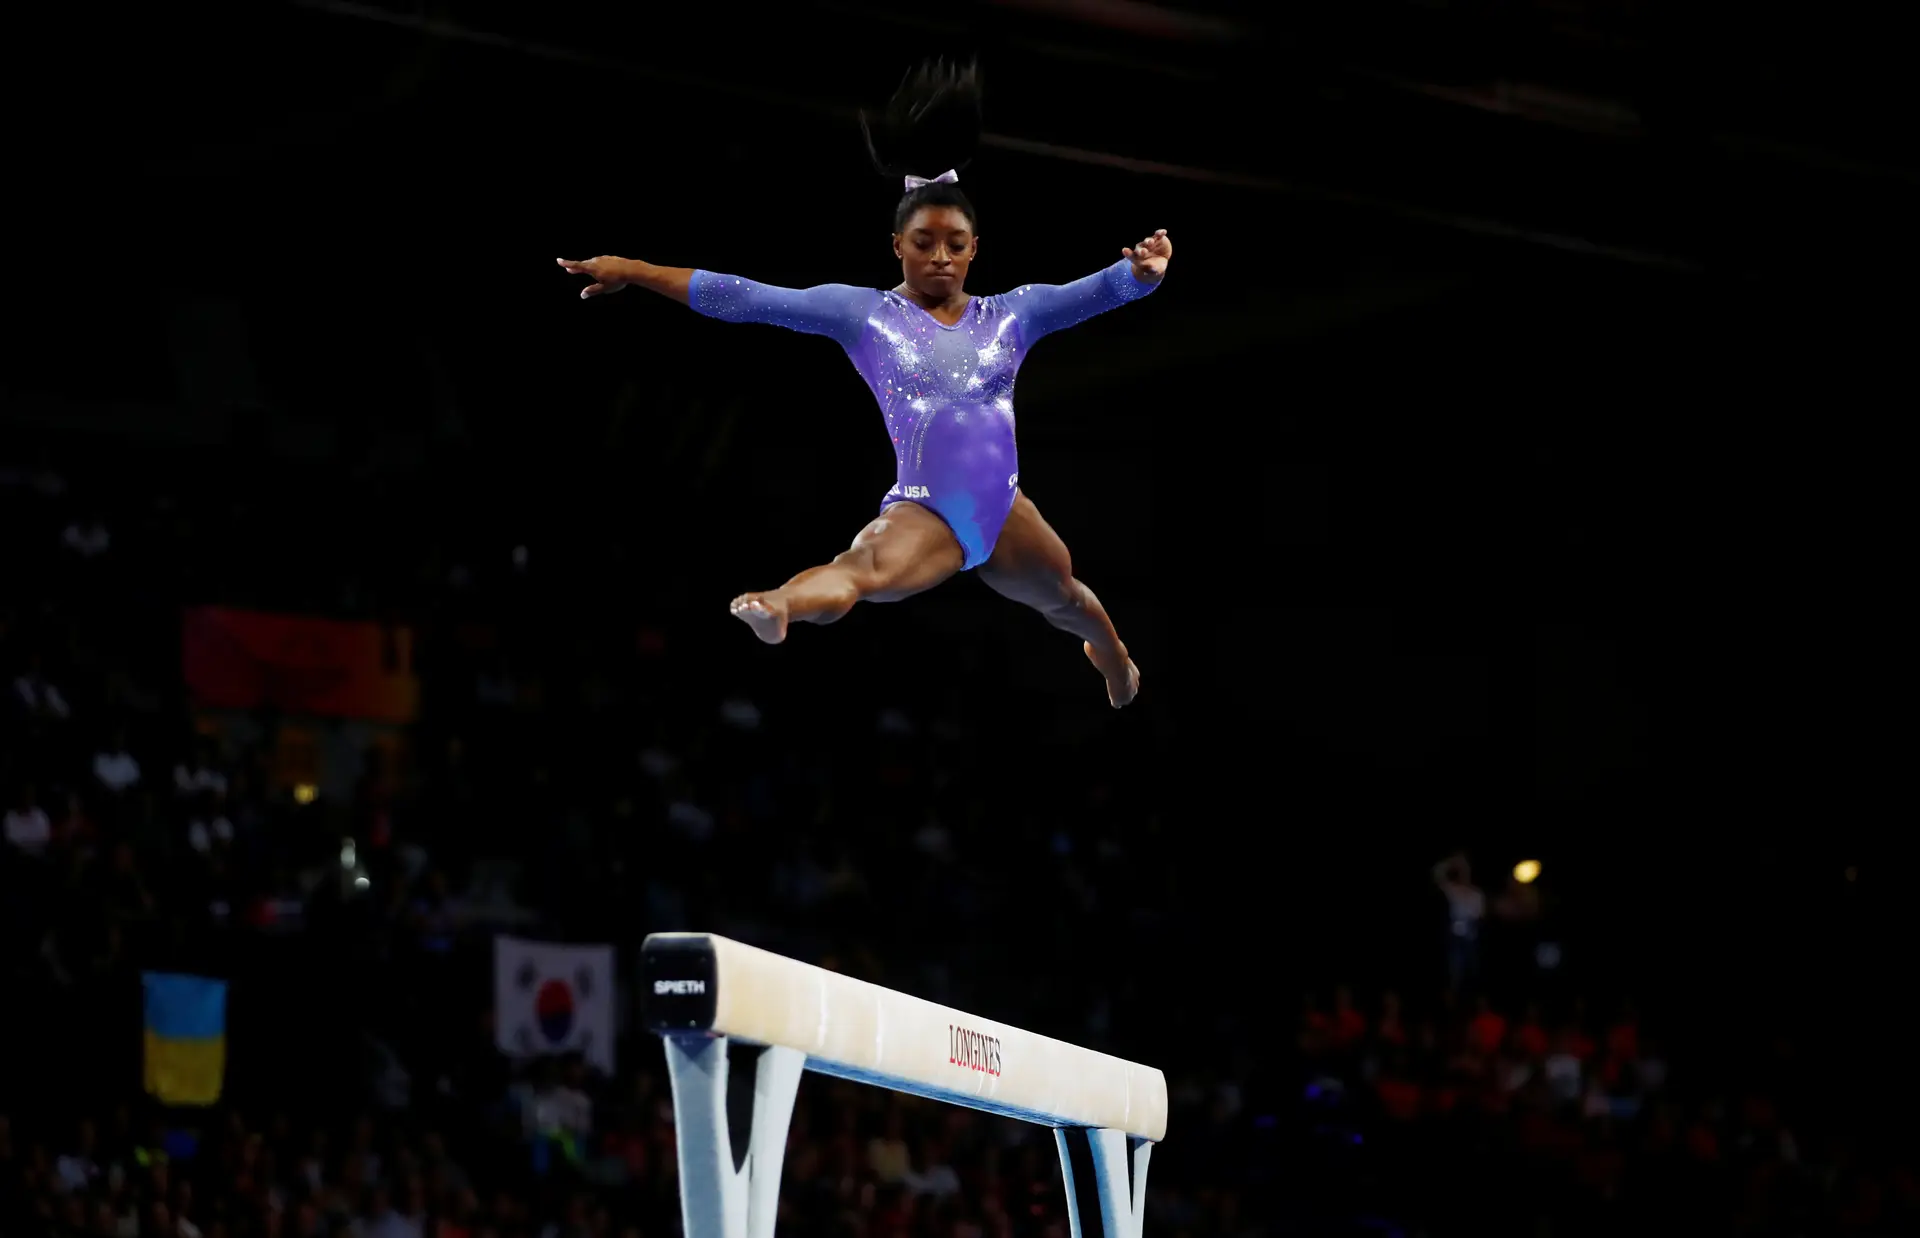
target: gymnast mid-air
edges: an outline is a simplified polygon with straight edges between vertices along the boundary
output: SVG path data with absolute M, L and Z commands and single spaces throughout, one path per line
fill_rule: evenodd
M 979 139 L 981 111 L 977 71 L 929 64 L 910 74 L 880 117 L 861 117 L 870 153 L 883 174 L 903 177 L 906 191 L 895 209 L 892 240 L 904 281 L 890 292 L 838 284 L 791 290 L 700 269 L 664 267 L 614 256 L 559 263 L 566 271 L 591 277 L 583 298 L 640 286 L 724 321 L 764 323 L 830 337 L 844 348 L 882 408 L 896 454 L 897 478 L 874 520 L 832 562 L 801 572 L 775 590 L 741 594 L 730 607 L 764 642 L 779 643 L 793 622 L 832 623 L 861 601 L 895 602 L 931 589 L 958 572 L 975 569 L 994 591 L 1038 610 L 1051 624 L 1082 639 L 1085 654 L 1104 676 L 1111 705 L 1125 707 L 1138 693 L 1140 674 L 1097 597 L 1073 576 L 1069 550 L 1020 489 L 1012 397 L 1017 370 L 1031 347 L 1046 335 L 1153 292 L 1164 277 L 1173 249 L 1164 229 L 1123 250 L 1119 262 L 1066 285 L 1027 285 L 996 296 L 972 297 L 963 286 L 978 247 L 977 212 L 956 182 Z

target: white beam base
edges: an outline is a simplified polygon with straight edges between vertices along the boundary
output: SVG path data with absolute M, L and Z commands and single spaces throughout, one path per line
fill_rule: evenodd
M 773 1238 L 777 1214 L 779 1185 L 788 1131 L 806 1055 L 792 1048 L 741 1043 L 722 1036 L 693 1034 L 664 1036 L 674 1106 L 684 1238 Z
M 902 994 L 711 934 L 665 933 L 649 935 L 642 950 L 647 1026 L 666 1041 L 679 1149 L 684 1238 L 773 1238 L 783 1154 L 800 1075 L 805 1070 L 1014 1118 L 1056 1130 L 1073 1238 L 1141 1238 L 1150 1150 L 1167 1133 L 1168 1095 L 1162 1071 Z
M 1147 1170 L 1153 1143 L 1119 1129 L 1056 1128 L 1068 1207 L 1071 1238 L 1141 1238 L 1144 1218 Z

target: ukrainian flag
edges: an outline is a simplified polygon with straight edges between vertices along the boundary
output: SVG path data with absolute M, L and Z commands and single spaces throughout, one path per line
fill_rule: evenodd
M 225 1063 L 226 982 L 196 976 L 143 972 L 145 1019 L 144 1089 L 165 1105 L 204 1106 L 216 1103 L 221 1095 Z

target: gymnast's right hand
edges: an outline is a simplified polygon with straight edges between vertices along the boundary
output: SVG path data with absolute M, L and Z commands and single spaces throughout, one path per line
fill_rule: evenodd
M 594 281 L 580 292 L 582 299 L 617 291 L 636 281 L 638 264 L 623 258 L 605 255 L 582 261 L 557 259 L 558 264 L 568 272 L 588 276 Z

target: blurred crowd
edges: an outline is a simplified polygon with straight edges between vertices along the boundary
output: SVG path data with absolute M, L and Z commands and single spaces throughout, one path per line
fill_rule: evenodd
M 1559 1008 L 1529 1001 L 1514 1008 L 1448 991 L 1415 1005 L 1388 990 L 1363 1003 L 1345 987 L 1307 1002 L 1298 1028 L 1307 1103 L 1332 1180 L 1389 1212 L 1416 1209 L 1448 1232 L 1535 1232 L 1539 1217 L 1553 1218 L 1554 1233 L 1907 1234 L 1920 1229 L 1920 1179 L 1910 1130 L 1862 1128 L 1855 1104 L 1824 1089 L 1822 1063 L 1805 1057 L 1790 1037 L 1756 1030 L 1753 1045 L 1723 1045 L 1726 1062 L 1670 1063 L 1666 1045 L 1628 1001 L 1603 1017 L 1577 998 Z
M 1147 797 L 1120 793 L 1098 755 L 1047 746 L 1042 718 L 1023 747 L 970 712 L 963 693 L 906 705 L 883 694 L 802 699 L 790 681 L 746 689 L 703 672 L 671 616 L 636 619 L 610 648 L 553 636 L 503 569 L 492 593 L 459 561 L 428 577 L 375 561 L 367 572 L 416 583 L 405 608 L 421 632 L 426 709 L 401 746 L 370 746 L 345 795 L 296 796 L 271 769 L 275 717 L 224 730 L 196 713 L 179 676 L 179 606 L 228 599 L 205 565 L 234 511 L 200 492 L 166 494 L 136 481 L 83 488 L 47 464 L 0 468 L 0 670 L 5 838 L 0 848 L 0 1235 L 85 1234 L 116 1238 L 665 1238 L 679 1225 L 671 1108 L 659 1046 L 627 1020 L 611 1077 L 570 1059 L 511 1062 L 493 1044 L 490 940 L 496 931 L 619 945 L 624 969 L 648 930 L 702 927 L 1168 1070 L 1173 1134 L 1153 1159 L 1147 1229 L 1174 1237 L 1207 1235 L 1670 1232 L 1775 1234 L 1909 1232 L 1920 1212 L 1913 1162 L 1827 1135 L 1809 1067 L 1782 1041 L 1738 1085 L 1676 1053 L 1629 1004 L 1602 1014 L 1546 983 L 1538 950 L 1498 952 L 1538 915 L 1512 886 L 1488 910 L 1464 865 L 1436 869 L 1435 940 L 1406 944 L 1425 982 L 1408 999 L 1341 988 L 1307 1002 L 1294 1042 L 1274 1034 L 1292 1001 L 1231 1013 L 1142 991 L 1145 951 L 1100 948 L 1119 934 L 1158 943 L 1207 883 Z M 1059 1171 L 1051 1132 L 810 1075 L 802 1088 L 783 1176 L 782 1234 L 872 1238 L 1066 1235 Z M 227 1091 L 212 1110 L 166 1109 L 141 1091 L 141 970 L 191 971 L 230 979 Z
M 0 1026 L 0 1234 L 233 1235 L 666 1235 L 679 1225 L 670 1106 L 659 1043 L 626 1024 L 611 1078 L 570 1060 L 511 1062 L 494 1048 L 490 944 L 496 931 L 620 945 L 625 969 L 646 931 L 700 926 L 1088 1044 L 1151 1059 L 1180 1027 L 1144 1018 L 1123 959 L 1075 961 L 1073 986 L 1047 974 L 1114 926 L 1153 928 L 1172 905 L 1168 874 L 1129 862 L 1161 827 L 1148 810 L 1079 775 L 1022 795 L 1018 812 L 991 805 L 1056 759 L 981 761 L 979 718 L 933 704 L 841 699 L 831 719 L 687 673 L 684 643 L 670 622 L 630 624 L 618 657 L 549 635 L 514 599 L 511 569 L 496 581 L 456 561 L 405 604 L 424 634 L 426 710 L 401 749 L 369 746 L 346 796 L 300 795 L 275 774 L 273 716 L 223 728 L 195 710 L 180 679 L 180 605 L 224 598 L 208 562 L 244 508 L 233 492 L 162 492 L 143 483 L 85 486 L 46 465 L 0 469 L 0 530 L 14 585 L 3 598 L 5 847 L 0 847 L 4 982 L 11 1017 Z M 782 1232 L 830 1234 L 1065 1234 L 1057 1156 L 1050 1131 L 809 1076 L 792 1127 Z M 229 978 L 226 1095 L 211 1111 L 168 1109 L 142 1093 L 140 972 L 152 968 Z M 1248 1209 L 1222 1168 L 1194 1159 L 1157 1168 L 1155 1211 L 1177 1229 L 1209 1231 Z M 1214 1094 L 1229 1057 L 1176 1082 L 1176 1121 L 1233 1120 Z M 987 965 L 1010 947 L 1035 960 L 1034 974 L 1010 976 Z M 1002 927 L 955 935 L 955 922 Z M 273 602 L 255 578 L 246 599 Z

